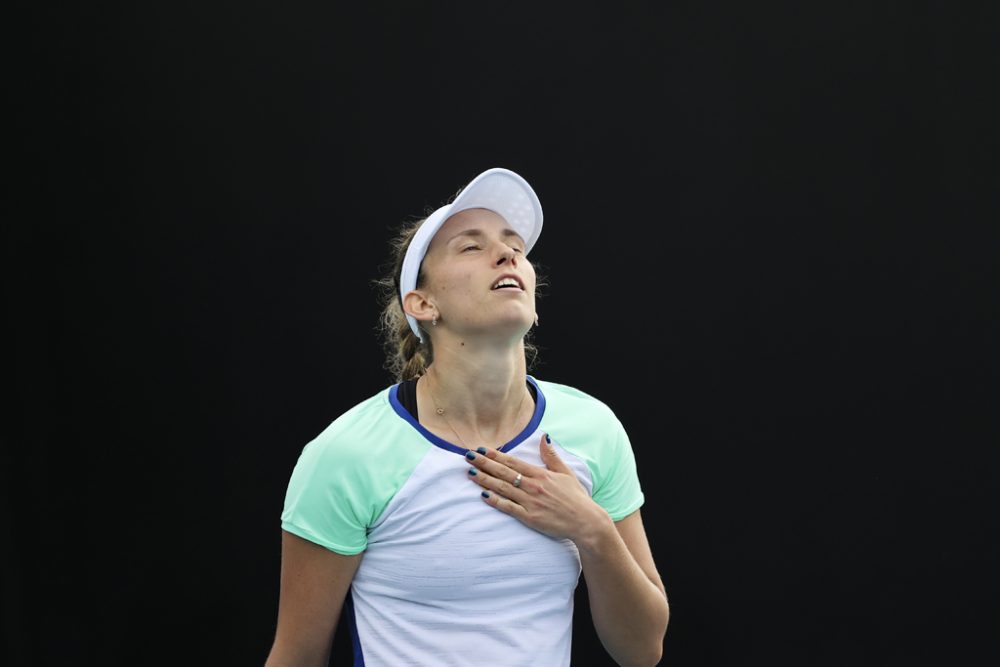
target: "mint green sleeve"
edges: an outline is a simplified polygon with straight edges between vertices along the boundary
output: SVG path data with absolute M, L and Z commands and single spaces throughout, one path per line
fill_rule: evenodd
M 635 457 L 625 428 L 609 406 L 585 392 L 567 385 L 541 381 L 538 386 L 543 389 L 547 404 L 545 415 L 540 426 L 570 453 L 584 461 L 590 473 L 592 498 L 605 509 L 615 522 L 623 519 L 641 507 L 644 499 L 638 476 Z
M 294 468 L 287 488 L 280 526 L 285 530 L 343 555 L 353 555 L 361 552 L 367 547 L 367 528 L 374 519 L 373 510 L 360 483 L 364 476 L 357 474 L 350 447 L 337 447 L 335 442 L 317 439 L 308 444 L 303 450 Z
M 615 522 L 623 519 L 641 507 L 644 501 L 637 470 L 636 462 L 629 438 L 621 422 L 614 417 L 614 427 L 596 459 L 593 468 L 594 476 L 593 499 L 605 509 Z
M 370 530 L 411 474 L 430 446 L 418 437 L 412 427 L 393 413 L 386 398 L 387 392 L 382 392 L 343 414 L 304 448 L 292 472 L 287 489 L 280 523 L 284 530 L 344 555 L 353 555 L 366 550 Z

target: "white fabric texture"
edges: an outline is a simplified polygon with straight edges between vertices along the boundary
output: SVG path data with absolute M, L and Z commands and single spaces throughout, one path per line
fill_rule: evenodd
M 552 667 L 569 664 L 574 593 L 580 572 L 579 554 L 571 541 L 550 538 L 487 505 L 480 496 L 480 487 L 468 478 L 469 463 L 455 452 L 434 448 L 421 461 L 369 534 L 368 546 L 352 585 L 352 602 L 365 665 L 445 665 L 510 664 Z M 533 465 L 542 465 L 537 447 L 541 432 L 535 431 L 512 453 Z M 590 491 L 591 479 L 585 463 L 557 447 L 558 452 Z

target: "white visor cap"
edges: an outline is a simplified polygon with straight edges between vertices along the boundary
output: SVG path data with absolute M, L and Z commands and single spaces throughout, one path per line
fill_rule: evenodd
M 400 275 L 400 299 L 415 288 L 422 261 L 435 234 L 451 216 L 465 210 L 477 208 L 487 209 L 501 216 L 525 241 L 525 255 L 529 252 L 539 237 L 543 218 L 542 209 L 537 196 L 525 179 L 510 170 L 494 167 L 478 175 L 457 195 L 453 202 L 434 211 L 417 230 L 406 252 Z M 407 313 L 406 318 L 413 333 L 423 342 L 423 335 L 415 318 Z

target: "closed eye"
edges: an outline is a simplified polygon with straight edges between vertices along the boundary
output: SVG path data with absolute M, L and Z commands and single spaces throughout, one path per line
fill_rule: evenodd
M 463 247 L 461 251 L 464 252 L 471 250 L 476 250 L 480 249 L 478 245 L 471 245 Z

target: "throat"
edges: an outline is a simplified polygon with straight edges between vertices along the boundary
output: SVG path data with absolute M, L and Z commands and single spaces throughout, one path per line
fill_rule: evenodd
M 419 380 L 410 380 L 401 384 L 397 395 L 404 408 L 424 427 L 442 439 L 468 449 L 474 449 L 481 446 L 498 449 L 516 437 L 531 422 L 537 400 L 537 388 L 528 380 L 516 407 L 505 414 L 500 410 L 469 411 L 468 404 L 458 406 L 449 406 L 436 395 L 433 379 L 425 375 Z

